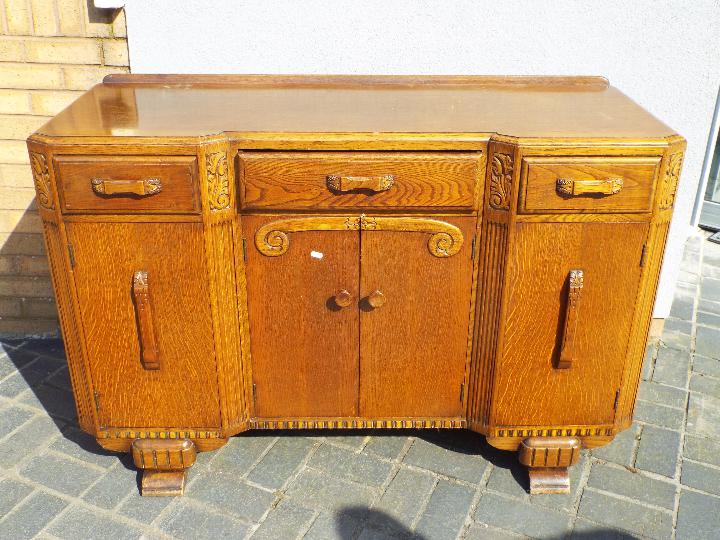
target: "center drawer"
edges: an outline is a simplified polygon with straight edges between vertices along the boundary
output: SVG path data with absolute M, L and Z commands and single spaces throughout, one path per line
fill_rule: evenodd
M 310 209 L 383 208 L 449 210 L 474 210 L 479 181 L 479 153 L 439 152 L 238 152 L 241 208 L 246 210 L 265 209 L 299 210 Z

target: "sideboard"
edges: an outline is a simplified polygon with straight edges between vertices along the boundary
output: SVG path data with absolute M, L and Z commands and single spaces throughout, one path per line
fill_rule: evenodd
M 514 451 L 529 469 L 531 493 L 568 491 L 568 467 L 577 461 L 581 449 L 602 446 L 630 425 L 660 269 L 686 141 L 600 77 L 245 76 L 110 75 L 27 139 L 80 426 L 105 449 L 132 453 L 146 495 L 179 495 L 197 452 L 219 448 L 233 435 L 251 429 L 464 428 L 484 435 L 493 447 Z

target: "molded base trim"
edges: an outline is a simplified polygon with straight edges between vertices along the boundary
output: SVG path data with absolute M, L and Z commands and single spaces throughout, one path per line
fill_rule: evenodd
M 250 429 L 386 429 L 409 428 L 417 429 L 436 428 L 458 429 L 468 427 L 465 418 L 449 418 L 445 417 L 433 418 L 376 418 L 340 417 L 338 418 L 303 418 L 269 419 L 258 418 L 250 420 Z

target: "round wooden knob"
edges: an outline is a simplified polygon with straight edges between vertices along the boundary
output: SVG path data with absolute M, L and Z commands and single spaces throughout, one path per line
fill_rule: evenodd
M 343 289 L 335 294 L 334 300 L 337 306 L 341 307 L 345 307 L 349 306 L 352 302 L 352 295 L 347 290 Z
M 370 306 L 374 308 L 378 308 L 383 306 L 386 302 L 386 298 L 382 292 L 378 290 L 375 290 L 367 297 L 367 301 Z

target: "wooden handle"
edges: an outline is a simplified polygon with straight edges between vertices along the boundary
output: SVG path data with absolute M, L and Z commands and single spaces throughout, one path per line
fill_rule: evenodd
M 376 309 L 381 307 L 385 304 L 386 298 L 382 292 L 378 290 L 374 290 L 367 298 L 367 302 L 371 307 Z
M 563 196 L 574 196 L 587 194 L 592 195 L 612 195 L 620 192 L 623 186 L 623 178 L 608 178 L 604 180 L 576 180 L 564 178 L 557 178 L 556 187 L 558 193 Z
M 570 270 L 568 277 L 569 283 L 568 296 L 565 317 L 565 322 L 562 340 L 560 355 L 557 365 L 557 369 L 567 369 L 571 367 L 573 362 L 574 349 L 574 345 L 579 313 L 579 307 L 584 278 L 583 271 L 578 269 Z
M 137 327 L 140 341 L 141 355 L 141 361 L 145 369 L 150 370 L 155 370 L 160 369 L 160 360 L 159 351 L 157 346 L 152 305 L 149 293 L 148 275 L 146 271 L 139 270 L 134 273 L 133 278 L 132 292 L 136 309 Z
M 394 183 L 395 179 L 393 175 L 384 175 L 371 177 L 328 175 L 326 178 L 328 188 L 337 192 L 344 192 L 363 189 L 375 192 L 386 191 L 390 189 Z
M 342 289 L 335 294 L 334 299 L 335 304 L 340 307 L 345 307 L 349 306 L 352 302 L 352 297 L 351 293 L 344 289 Z
M 136 180 L 117 180 L 98 178 L 92 178 L 91 183 L 92 189 L 96 194 L 109 196 L 118 195 L 130 195 L 147 196 L 159 193 L 162 189 L 162 184 L 159 178 L 151 178 Z

